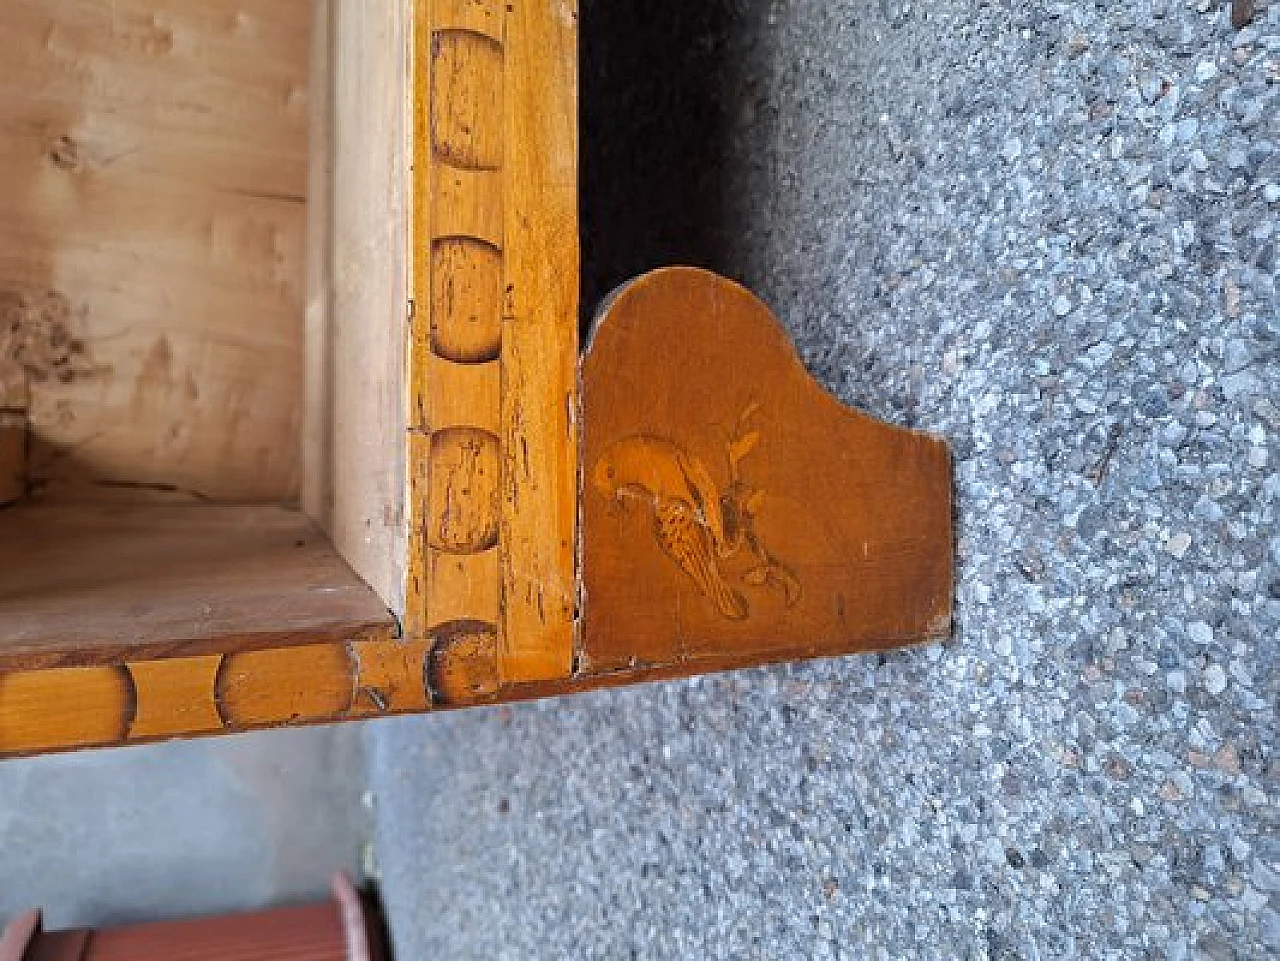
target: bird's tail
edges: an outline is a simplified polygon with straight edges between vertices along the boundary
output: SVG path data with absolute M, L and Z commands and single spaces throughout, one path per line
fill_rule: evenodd
M 709 551 L 690 558 L 688 563 L 689 573 L 702 591 L 715 605 L 721 614 L 730 619 L 737 620 L 745 619 L 750 614 L 746 599 L 727 582 Z
M 745 619 L 750 612 L 746 601 L 740 593 L 734 589 L 721 577 L 717 576 L 712 581 L 710 595 L 717 608 L 725 617 L 736 620 Z

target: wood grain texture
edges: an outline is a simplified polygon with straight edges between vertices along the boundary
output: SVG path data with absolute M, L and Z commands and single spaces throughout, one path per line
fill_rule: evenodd
M 496 548 L 476 554 L 457 554 L 433 551 L 424 572 L 430 597 L 429 614 L 433 627 L 460 619 L 476 619 L 497 623 L 501 606 L 500 589 L 500 556 Z
M 470 613 L 478 598 L 497 598 L 498 508 L 493 496 L 500 476 L 496 462 L 500 388 L 502 244 L 501 101 L 503 10 L 491 4 L 461 0 L 416 0 L 413 84 L 413 279 L 414 303 L 408 363 L 409 392 L 408 485 L 409 538 L 404 629 L 408 640 L 428 640 L 434 625 Z M 468 464 L 486 477 L 481 487 L 457 483 Z
M 309 153 L 307 199 L 306 270 L 306 297 L 304 323 L 304 393 L 301 447 L 302 469 L 301 502 L 305 512 L 326 527 L 334 512 L 334 410 L 335 381 L 333 262 L 333 142 L 335 87 L 335 55 L 333 0 L 311 0 L 309 99 Z
M 431 436 L 427 526 L 428 545 L 437 552 L 449 554 L 476 554 L 493 549 L 497 545 L 500 510 L 499 444 L 496 436 L 472 426 L 438 429 Z
M 33 752 L 117 743 L 125 739 L 134 716 L 135 694 L 129 674 L 123 667 L 66 668 L 0 674 L 0 755 Z
M 220 714 L 228 729 L 245 729 L 306 721 L 337 719 L 351 708 L 355 696 L 356 666 L 346 645 L 334 644 L 262 649 L 229 654 L 222 657 L 215 683 L 215 695 Z
M 430 15 L 431 29 L 478 34 L 492 40 L 501 42 L 504 35 L 506 4 L 503 0 L 433 0 Z
M 0 513 L 0 671 L 49 666 L 108 664 L 182 654 L 205 654 L 320 641 L 392 636 L 395 623 L 377 596 L 356 576 L 304 515 L 278 506 L 222 505 L 142 492 L 120 491 L 114 497 L 101 494 L 40 498 L 14 505 Z
M 648 274 L 621 290 L 604 310 L 582 369 L 584 417 L 582 510 L 584 619 L 579 661 L 585 674 L 708 662 L 748 665 L 787 656 L 847 653 L 926 641 L 949 633 L 952 596 L 952 541 L 949 455 L 935 437 L 886 425 L 841 405 L 810 379 L 781 327 L 763 304 L 741 287 L 703 271 L 676 268 Z
M 356 678 L 355 698 L 352 707 L 353 714 L 375 715 L 389 713 L 424 711 L 431 706 L 425 681 L 427 656 L 432 642 L 428 640 L 411 641 L 398 639 L 360 642 L 350 645 Z
M 427 666 L 427 684 L 433 704 L 443 707 L 475 704 L 496 699 L 502 689 L 502 680 L 498 672 L 498 636 L 495 624 L 471 620 L 459 620 L 439 625 L 433 635 L 433 643 Z
M 320 101 L 331 106 L 320 118 L 329 130 L 313 139 L 316 166 L 311 185 L 323 195 L 316 200 L 313 235 L 329 249 L 313 253 L 312 280 L 321 287 L 311 292 L 309 328 L 306 510 L 328 531 L 338 551 L 397 614 L 403 610 L 408 519 L 404 507 L 406 484 L 406 332 L 412 252 L 409 248 L 410 187 L 409 174 L 409 4 L 364 0 L 330 0 L 316 16 L 328 33 L 328 65 L 316 64 Z
M 504 166 L 504 304 L 502 373 L 503 519 L 502 620 L 499 627 L 499 675 L 508 683 L 567 677 L 572 671 L 576 601 L 575 551 L 577 467 L 576 387 L 579 250 L 577 207 L 577 3 L 571 0 L 538 3 L 517 1 L 508 5 L 505 38 L 504 131 L 507 161 Z
M 343 643 L 310 644 L 220 654 L 131 661 L 124 666 L 65 667 L 0 672 L 0 757 L 163 739 L 422 711 L 434 704 L 428 685 L 428 656 L 436 638 L 412 643 L 383 636 Z
M 428 392 L 431 406 L 430 423 L 434 431 L 456 428 L 474 428 L 496 435 L 500 428 L 500 406 L 501 372 L 498 363 L 486 363 L 459 365 L 432 354 L 422 360 L 420 371 L 426 383 L 433 385 L 450 384 L 453 390 L 433 389 Z M 421 418 L 427 419 L 424 411 Z
M 442 163 L 430 164 L 430 182 L 424 193 L 432 199 L 432 230 L 435 236 L 443 238 L 470 237 L 497 248 L 501 247 L 503 236 L 502 175 L 501 170 L 471 170 L 455 167 Z
M 215 684 L 223 656 L 215 654 L 201 657 L 179 658 L 130 662 L 128 668 L 135 690 L 135 711 L 127 733 L 130 738 L 146 738 L 170 736 L 176 732 L 188 734 L 218 731 L 224 725 L 216 699 Z
M 433 242 L 431 318 L 432 350 L 435 355 L 458 364 L 481 364 L 498 359 L 501 345 L 502 283 L 502 254 L 497 247 L 473 237 L 441 237 Z
M 432 28 L 430 137 L 434 154 L 446 165 L 466 170 L 497 170 L 503 166 L 503 44 L 475 31 L 441 26 Z
M 443 624 L 467 620 L 495 624 L 499 640 L 484 649 L 498 659 L 491 671 L 510 681 L 567 677 L 573 657 L 576 434 L 574 410 L 578 265 L 577 232 L 576 6 L 569 2 L 500 4 L 489 0 L 417 0 L 415 70 L 415 316 L 410 362 L 410 485 L 411 537 L 405 627 L 407 637 L 427 638 Z M 475 484 L 455 485 L 463 455 L 474 448 L 486 468 Z M 441 537 L 445 507 L 476 536 Z M 487 472 L 491 452 L 497 456 L 497 473 Z
M 265 499 L 295 496 L 299 481 L 298 432 L 302 397 L 303 237 L 306 193 L 308 4 L 254 0 L 77 2 L 73 0 L 8 0 L 0 6 L 0 30 L 8 50 L 0 65 L 0 298 L 23 304 L 29 342 L 44 341 L 44 350 L 28 350 L 24 366 L 31 433 L 30 473 L 34 480 L 71 478 L 171 485 L 226 499 Z

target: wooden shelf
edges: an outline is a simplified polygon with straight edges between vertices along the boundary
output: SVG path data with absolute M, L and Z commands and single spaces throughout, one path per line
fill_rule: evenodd
M 46 667 L 120 664 L 132 660 L 210 654 L 323 641 L 346 641 L 394 631 L 394 620 L 374 592 L 355 575 L 314 524 L 299 511 L 276 505 L 220 504 L 153 492 L 101 490 L 32 499 L 0 511 L 0 672 Z
M 777 318 L 743 287 L 698 269 L 659 269 L 619 289 L 602 308 L 589 349 L 578 352 L 577 5 L 464 0 L 306 3 L 23 0 L 0 5 L 0 22 L 20 55 L 0 62 L 0 168 L 13 188 L 0 201 L 0 505 L 0 562 L 0 756 L 469 706 L 809 657 L 875 650 L 945 638 L 951 627 L 953 545 L 950 456 L 942 439 L 879 422 L 841 405 L 810 378 Z

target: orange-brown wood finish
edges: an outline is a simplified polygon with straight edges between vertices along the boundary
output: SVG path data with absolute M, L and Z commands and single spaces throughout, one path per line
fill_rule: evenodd
M 842 405 L 808 376 L 785 332 L 763 303 L 737 284 L 699 269 L 671 268 L 646 275 L 616 292 L 600 315 L 592 341 L 580 364 L 580 613 L 573 671 L 567 678 L 515 683 L 488 670 L 484 643 L 464 629 L 436 648 L 429 673 L 437 707 L 547 696 L 789 660 L 869 651 L 942 639 L 950 632 L 953 597 L 953 546 L 950 457 L 946 445 L 934 436 L 884 424 Z
M 771 660 L 780 652 L 822 655 L 877 649 L 945 636 L 950 628 L 952 571 L 950 467 L 946 446 L 937 438 L 884 424 L 844 407 L 808 376 L 781 326 L 759 300 L 736 284 L 700 270 L 675 268 L 645 275 L 616 294 L 604 312 L 582 367 L 584 422 L 582 486 L 583 627 L 579 661 L 582 674 L 682 664 L 695 671 L 703 658 L 747 664 Z
M 572 668 L 574 628 L 576 476 L 575 379 L 578 258 L 576 204 L 576 6 L 572 3 L 502 3 L 497 0 L 416 0 L 414 163 L 414 304 L 410 357 L 410 551 L 404 635 L 412 640 L 469 637 L 467 645 L 443 644 L 434 662 L 442 677 L 502 678 L 511 683 L 567 678 Z M 458 674 L 444 665 L 465 650 L 468 662 L 489 659 Z
M 130 662 L 120 666 L 73 667 L 0 672 L 0 755 L 17 755 L 249 730 L 292 724 L 316 723 L 427 710 L 432 704 L 426 681 L 427 644 L 408 644 L 387 636 L 375 639 Z

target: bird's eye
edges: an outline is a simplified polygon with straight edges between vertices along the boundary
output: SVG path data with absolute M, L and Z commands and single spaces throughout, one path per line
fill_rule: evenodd
M 607 477 L 612 480 L 616 475 L 616 470 L 612 467 L 607 468 Z

